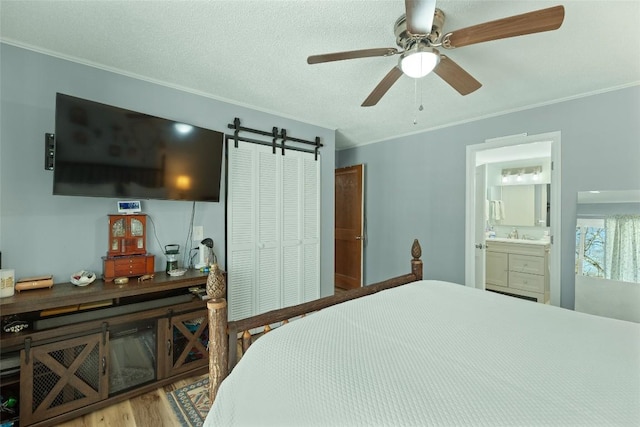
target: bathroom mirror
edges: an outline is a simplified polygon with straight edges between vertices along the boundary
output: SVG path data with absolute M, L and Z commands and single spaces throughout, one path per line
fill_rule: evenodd
M 550 213 L 550 184 L 530 184 L 528 185 L 515 185 L 493 186 L 488 188 L 488 216 L 490 225 L 497 226 L 525 226 L 550 227 L 549 211 Z

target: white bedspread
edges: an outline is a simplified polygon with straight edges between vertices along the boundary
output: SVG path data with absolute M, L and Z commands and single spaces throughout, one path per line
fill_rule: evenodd
M 421 281 L 329 308 L 277 329 L 256 341 L 222 385 L 204 425 L 212 427 L 235 426 L 381 426 L 466 425 L 504 426 L 541 425 L 640 425 L 640 325 L 576 312 L 438 281 Z

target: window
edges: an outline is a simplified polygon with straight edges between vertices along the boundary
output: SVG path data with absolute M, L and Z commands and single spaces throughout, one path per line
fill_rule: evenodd
M 605 278 L 605 223 L 604 218 L 594 219 L 590 219 L 578 218 L 576 230 L 576 262 L 575 269 L 576 275 Z
M 575 271 L 576 275 L 594 277 L 629 282 L 640 283 L 640 215 L 612 215 L 602 218 L 578 218 L 576 232 L 576 260 Z

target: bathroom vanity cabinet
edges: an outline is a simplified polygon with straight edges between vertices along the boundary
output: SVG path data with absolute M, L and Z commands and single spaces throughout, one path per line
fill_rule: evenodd
M 536 241 L 496 241 L 489 239 L 487 243 L 486 264 L 486 289 L 527 298 L 542 303 L 549 303 L 549 267 L 548 263 L 550 244 Z

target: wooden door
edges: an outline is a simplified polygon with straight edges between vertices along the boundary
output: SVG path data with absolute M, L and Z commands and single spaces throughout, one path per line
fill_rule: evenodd
M 363 177 L 364 165 L 356 165 L 349 167 L 336 169 L 335 176 L 335 286 L 344 289 L 350 289 L 362 286 L 363 255 L 363 243 L 364 239 L 363 228 Z

